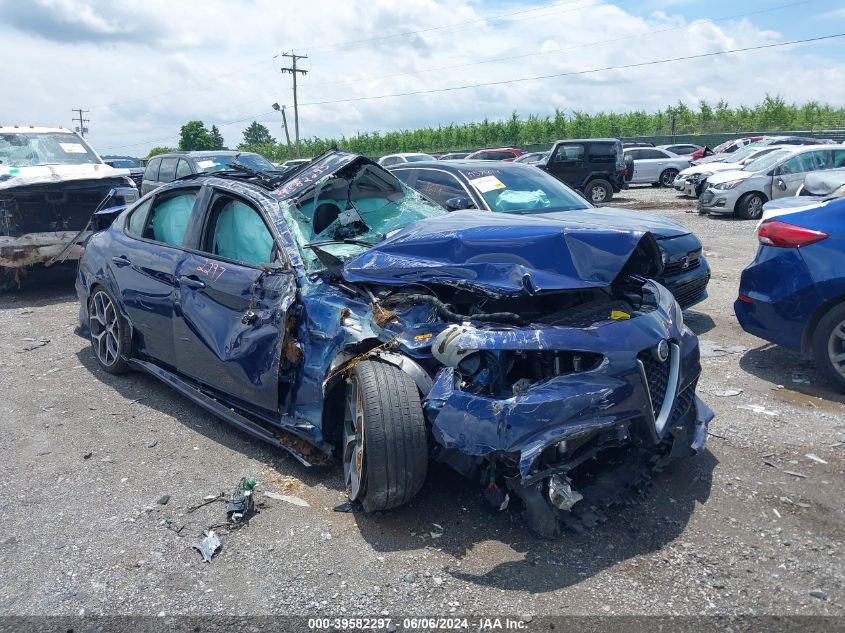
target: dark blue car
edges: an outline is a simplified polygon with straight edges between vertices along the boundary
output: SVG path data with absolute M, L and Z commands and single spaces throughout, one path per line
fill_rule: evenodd
M 584 465 L 612 453 L 616 466 L 633 469 L 656 453 L 679 458 L 702 450 L 712 413 L 694 393 L 700 370 L 697 337 L 684 325 L 682 311 L 670 292 L 648 278 L 660 275 L 662 262 L 655 238 L 647 232 L 611 230 L 533 216 L 510 216 L 473 211 L 445 213 L 365 157 L 334 150 L 280 177 L 233 163 L 233 171 L 194 176 L 163 186 L 134 204 L 89 238 L 78 272 L 81 332 L 89 336 L 99 365 L 112 374 L 136 368 L 151 373 L 222 419 L 291 453 L 307 465 L 342 461 L 349 498 L 371 512 L 406 504 L 424 483 L 429 459 L 438 460 L 481 482 L 491 503 L 503 508 L 511 497 L 521 500 L 531 529 L 553 537 L 583 495 L 576 488 Z M 622 481 L 637 481 L 632 470 Z
M 742 273 L 738 297 L 734 304 L 736 316 L 745 331 L 798 352 L 814 356 L 819 366 L 841 389 L 845 389 L 845 255 L 845 199 L 838 199 L 804 210 L 784 213 L 762 221 L 758 229 L 759 247 L 756 258 Z
M 469 160 L 457 160 L 446 162 L 417 162 L 393 166 L 389 169 L 402 181 L 450 211 L 470 208 L 508 214 L 542 214 L 550 218 L 556 218 L 570 225 L 577 223 L 593 226 L 597 225 L 625 230 L 648 231 L 655 237 L 662 254 L 664 269 L 657 281 L 669 289 L 685 310 L 707 298 L 706 290 L 710 277 L 710 269 L 698 237 L 681 224 L 667 218 L 619 208 L 602 208 L 594 206 L 578 193 L 547 172 L 525 164 L 497 162 L 493 164 Z

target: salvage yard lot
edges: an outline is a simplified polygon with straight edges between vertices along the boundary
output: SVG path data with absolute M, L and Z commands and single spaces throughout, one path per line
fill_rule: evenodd
M 445 468 L 433 467 L 425 488 L 408 506 L 376 516 L 332 511 L 345 500 L 340 468 L 307 469 L 293 459 L 230 428 L 147 375 L 112 376 L 99 370 L 87 342 L 72 333 L 79 314 L 70 271 L 46 271 L 35 276 L 23 290 L 0 296 L 0 444 L 4 457 L 0 472 L 0 493 L 6 508 L 0 534 L 0 612 L 11 614 L 290 614 L 325 615 L 490 614 L 843 614 L 843 587 L 845 400 L 807 361 L 742 332 L 731 309 L 741 270 L 753 257 L 757 245 L 753 222 L 697 216 L 692 203 L 669 190 L 635 187 L 618 195 L 613 205 L 653 211 L 684 223 L 700 236 L 713 271 L 708 300 L 686 313 L 686 322 L 701 338 L 703 354 L 699 394 L 716 412 L 706 453 L 654 474 L 653 484 L 635 504 L 608 514 L 608 521 L 587 532 L 546 542 L 531 535 L 516 512 L 491 513 L 484 508 L 477 486 Z M 241 529 L 217 528 L 223 547 L 208 564 L 190 547 L 207 527 L 226 523 L 225 505 L 217 500 L 189 512 L 207 496 L 230 491 L 243 476 L 258 479 L 259 513 Z M 306 501 L 307 506 L 265 496 L 268 491 Z

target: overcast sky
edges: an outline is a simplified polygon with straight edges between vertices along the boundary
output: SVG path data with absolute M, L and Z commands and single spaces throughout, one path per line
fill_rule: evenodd
M 154 145 L 176 145 L 180 125 L 191 118 L 218 125 L 230 147 L 241 141 L 243 128 L 256 118 L 282 138 L 281 117 L 269 107 L 274 102 L 292 105 L 291 78 L 278 70 L 287 60 L 277 55 L 290 49 L 309 56 L 299 87 L 301 135 L 318 137 L 506 117 L 511 113 L 547 115 L 555 109 L 593 111 L 657 110 L 681 100 L 691 104 L 724 98 L 733 105 L 757 103 L 767 91 L 797 102 L 812 100 L 845 106 L 845 39 L 626 69 L 407 96 L 360 100 L 370 97 L 573 72 L 741 48 L 845 32 L 845 9 L 841 0 L 615 0 L 502 1 L 474 0 L 232 0 L 115 2 L 111 0 L 0 0 L 0 37 L 4 43 L 3 97 L 0 101 L 0 124 L 73 125 L 71 107 L 90 109 L 89 140 L 102 153 L 142 156 Z

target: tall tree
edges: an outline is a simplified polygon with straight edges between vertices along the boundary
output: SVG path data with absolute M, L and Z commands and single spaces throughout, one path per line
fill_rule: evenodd
M 252 147 L 260 145 L 272 144 L 276 142 L 272 137 L 268 128 L 254 120 L 244 131 L 243 136 L 243 143 L 238 147 Z
M 167 153 L 174 151 L 174 148 L 163 146 L 157 146 L 150 149 L 148 153 L 146 158 L 151 158 L 157 155 Z
M 181 127 L 180 134 L 179 149 L 184 151 L 207 150 L 213 149 L 213 142 L 211 133 L 204 125 L 202 121 L 194 120 L 187 123 Z
M 225 142 L 223 137 L 216 125 L 212 125 L 210 133 L 212 141 L 212 150 L 221 150 L 225 149 Z

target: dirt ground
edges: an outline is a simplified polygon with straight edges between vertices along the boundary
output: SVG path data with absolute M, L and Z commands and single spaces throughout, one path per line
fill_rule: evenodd
M 394 615 L 504 614 L 528 616 L 582 614 L 843 614 L 845 397 L 824 380 L 811 363 L 742 332 L 731 310 L 741 269 L 752 260 L 757 245 L 753 222 L 697 216 L 691 202 L 668 190 L 638 187 L 619 195 L 614 205 L 653 211 L 686 224 L 700 236 L 714 273 L 707 300 L 686 314 L 687 323 L 699 334 L 705 354 L 699 393 L 716 413 L 705 454 L 677 463 L 658 476 L 644 497 L 591 531 L 548 541 L 532 537 L 517 513 L 485 511 L 477 487 L 444 468 L 434 468 L 425 487 L 408 507 L 376 516 L 332 511 L 345 498 L 339 468 L 310 469 L 223 424 L 145 374 L 113 377 L 98 370 L 87 342 L 73 334 L 78 312 L 71 270 L 34 275 L 24 289 L 0 296 L 0 451 L 0 493 L 4 507 L 0 524 L 0 614 L 213 614 Z M 217 528 L 223 547 L 208 564 L 191 546 L 208 526 L 225 523 L 225 505 L 217 500 L 192 511 L 206 496 L 231 490 L 243 476 L 257 478 L 260 512 L 239 531 Z M 307 506 L 265 496 L 268 491 L 305 501 Z M 22 351 L 38 339 L 50 339 L 44 346 Z

